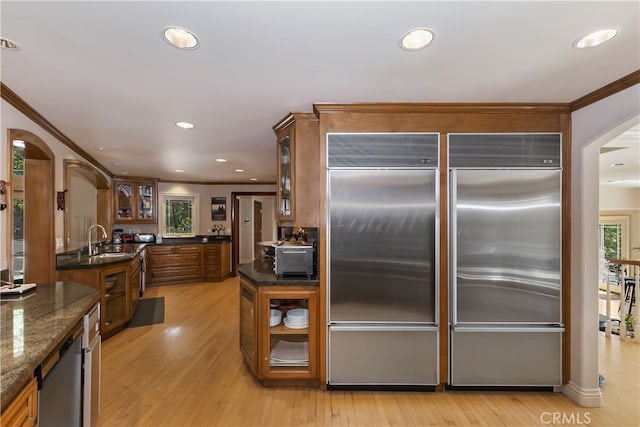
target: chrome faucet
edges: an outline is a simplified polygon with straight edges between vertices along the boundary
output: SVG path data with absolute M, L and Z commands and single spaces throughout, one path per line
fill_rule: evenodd
M 102 225 L 98 224 L 94 224 L 89 227 L 87 241 L 88 239 L 88 256 L 92 256 L 97 254 L 97 247 L 94 246 L 91 239 L 91 233 L 93 228 L 99 228 L 102 230 L 103 238 L 107 239 L 107 235 L 106 231 Z

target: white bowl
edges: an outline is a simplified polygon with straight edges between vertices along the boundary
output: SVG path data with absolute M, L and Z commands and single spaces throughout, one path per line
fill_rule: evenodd
M 289 324 L 294 325 L 303 325 L 308 324 L 308 309 L 301 308 L 299 309 L 292 309 L 287 311 L 287 320 Z
M 281 321 L 282 317 L 282 313 L 280 310 L 274 309 L 270 309 L 270 327 L 277 326 Z

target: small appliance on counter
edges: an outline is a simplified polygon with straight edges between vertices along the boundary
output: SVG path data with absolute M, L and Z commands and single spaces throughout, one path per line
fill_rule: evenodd
M 314 248 L 312 244 L 296 242 L 286 242 L 275 246 L 275 265 L 274 272 L 280 278 L 287 276 L 305 276 L 310 279 L 314 272 L 313 263 L 314 253 Z
M 134 234 L 134 238 L 135 242 L 142 243 L 146 243 L 155 242 L 156 237 L 155 234 L 151 233 L 136 233 L 138 234 Z
M 122 242 L 122 235 L 124 230 L 120 228 L 116 228 L 118 229 L 113 229 L 112 234 L 112 243 L 115 244 L 121 244 Z

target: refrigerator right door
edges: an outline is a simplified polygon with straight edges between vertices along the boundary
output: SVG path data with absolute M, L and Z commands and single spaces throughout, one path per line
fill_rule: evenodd
M 449 384 L 453 386 L 507 387 L 552 386 L 561 384 L 562 340 L 563 335 L 561 290 L 562 218 L 562 177 L 559 134 L 533 134 L 463 135 L 449 135 L 449 184 L 450 218 L 449 225 L 450 358 Z
M 452 212 L 451 230 L 453 290 L 453 324 L 478 324 L 505 323 L 528 324 L 561 324 L 561 170 L 455 170 L 451 173 L 452 195 Z

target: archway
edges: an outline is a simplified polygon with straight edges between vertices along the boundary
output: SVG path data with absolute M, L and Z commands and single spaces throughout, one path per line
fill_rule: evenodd
M 69 190 L 66 194 L 66 205 L 64 213 L 64 250 L 71 250 L 86 245 L 86 232 L 89 226 L 88 222 L 102 224 L 110 235 L 112 204 L 111 187 L 109 181 L 94 167 L 81 161 L 64 159 L 64 178 L 63 185 L 65 190 Z
M 7 241 L 7 251 L 9 262 L 9 278 L 19 283 L 47 282 L 54 280 L 55 266 L 54 218 L 54 154 L 42 139 L 29 131 L 18 129 L 8 129 L 8 169 L 11 181 L 7 199 L 9 210 L 7 217 L 9 235 Z

